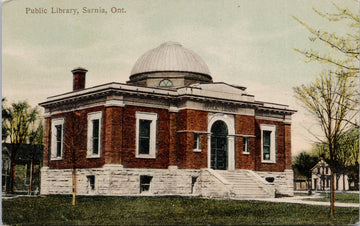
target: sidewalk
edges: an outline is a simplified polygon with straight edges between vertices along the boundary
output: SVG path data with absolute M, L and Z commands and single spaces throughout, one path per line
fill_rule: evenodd
M 275 198 L 255 199 L 253 199 L 257 201 L 274 202 L 289 203 L 304 204 L 309 205 L 313 205 L 330 206 L 330 202 L 328 201 L 312 201 L 308 199 L 320 198 L 321 197 L 319 194 L 315 193 L 314 195 L 310 196 L 299 196 L 287 197 Z M 343 203 L 335 202 L 335 206 L 338 207 L 352 207 L 359 208 L 359 203 Z

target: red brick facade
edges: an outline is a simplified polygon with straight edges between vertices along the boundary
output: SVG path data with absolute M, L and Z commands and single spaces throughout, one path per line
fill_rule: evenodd
M 101 167 L 105 164 L 121 164 L 125 167 L 132 168 L 160 168 L 165 169 L 171 166 L 176 166 L 182 169 L 199 169 L 208 167 L 208 139 L 209 135 L 208 121 L 209 115 L 206 111 L 186 109 L 178 112 L 171 112 L 167 109 L 153 108 L 127 105 L 123 107 L 111 107 L 99 106 L 67 113 L 55 114 L 46 119 L 45 152 L 44 164 L 52 168 L 71 168 L 75 166 L 79 168 L 94 168 Z M 291 168 L 291 126 L 283 122 L 259 119 L 255 119 L 255 116 L 235 115 L 235 168 L 262 171 L 283 171 Z M 156 158 L 136 158 L 136 112 L 152 112 L 157 114 Z M 101 156 L 97 158 L 87 158 L 87 121 L 88 113 L 102 111 Z M 261 124 L 267 124 L 276 125 L 276 163 L 261 163 Z M 51 121 L 55 118 L 65 118 L 64 156 L 62 160 L 50 160 L 51 134 Z M 196 133 L 200 134 L 200 151 L 194 151 L 194 139 Z M 249 137 L 249 153 L 243 153 L 244 137 Z M 81 127 L 80 131 L 74 130 L 74 122 Z M 73 155 L 70 146 L 74 147 L 75 155 Z M 70 134 L 71 130 L 75 134 Z
M 177 122 L 178 127 L 177 138 L 177 146 L 178 164 L 179 168 L 189 168 L 198 169 L 207 167 L 207 134 L 206 136 L 207 128 L 207 123 L 208 113 L 204 111 L 192 110 L 182 110 L 178 113 Z M 196 132 L 200 132 L 200 146 L 201 152 L 194 152 L 194 138 Z
M 250 135 L 249 140 L 249 154 L 244 154 L 243 151 L 244 142 L 244 137 L 238 135 L 235 139 L 235 145 L 236 149 L 235 153 L 236 165 L 235 167 L 238 169 L 249 169 L 254 170 L 255 168 L 255 138 L 250 136 L 255 136 L 255 117 L 253 116 L 236 115 L 235 120 L 235 127 L 236 134 L 243 135 Z
M 257 119 L 256 122 L 255 134 L 256 132 L 257 141 L 255 147 L 256 151 L 255 158 L 255 170 L 262 171 L 283 171 L 286 169 L 291 169 L 291 156 L 290 135 L 290 126 L 284 123 L 284 122 L 268 120 Z M 276 164 L 272 163 L 262 163 L 261 160 L 261 127 L 260 129 L 261 124 L 267 124 L 276 125 Z M 285 132 L 285 128 L 287 128 L 287 134 L 290 136 L 286 136 Z
M 105 106 L 100 106 L 76 111 L 52 115 L 52 119 L 59 118 L 64 118 L 65 122 L 64 128 L 65 134 L 64 138 L 63 157 L 61 160 L 51 160 L 50 156 L 51 140 L 51 119 L 47 118 L 46 121 L 45 148 L 44 159 L 44 164 L 52 168 L 90 168 L 102 167 L 105 163 L 105 158 L 103 154 L 98 158 L 87 158 L 87 121 L 88 113 L 93 112 L 97 112 L 99 111 L 103 112 L 102 125 L 105 129 L 107 125 L 106 116 Z M 102 130 L 101 139 L 101 146 L 104 147 L 105 145 L 106 135 L 105 130 Z

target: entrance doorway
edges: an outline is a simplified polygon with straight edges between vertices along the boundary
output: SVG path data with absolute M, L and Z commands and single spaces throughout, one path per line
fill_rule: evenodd
M 218 120 L 212 125 L 211 130 L 211 168 L 217 170 L 227 170 L 228 166 L 228 130 L 227 126 L 224 121 Z

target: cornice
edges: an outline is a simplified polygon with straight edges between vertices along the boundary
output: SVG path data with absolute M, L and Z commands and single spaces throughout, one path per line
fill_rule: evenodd
M 257 112 L 269 112 L 277 114 L 293 115 L 297 110 L 288 109 L 288 106 L 279 104 L 265 102 L 241 100 L 241 98 L 231 99 L 231 96 L 227 97 L 217 97 L 198 94 L 189 93 L 178 90 L 171 90 L 149 87 L 143 87 L 119 83 L 108 83 L 102 85 L 96 86 L 82 90 L 49 97 L 47 101 L 40 103 L 39 105 L 45 108 L 50 108 L 68 104 L 76 104 L 81 105 L 80 102 L 99 99 L 104 97 L 115 96 L 121 96 L 136 97 L 146 99 L 150 98 L 153 99 L 160 99 L 169 101 L 171 103 L 190 100 L 191 101 L 207 103 L 213 103 L 237 107 L 243 107 L 253 109 Z M 119 101 L 113 100 L 111 98 L 106 100 L 106 105 L 109 106 L 114 105 L 123 106 L 124 102 L 120 103 Z

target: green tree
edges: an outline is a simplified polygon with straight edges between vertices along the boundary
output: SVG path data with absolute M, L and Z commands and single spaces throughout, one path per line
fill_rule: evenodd
M 3 122 L 3 127 L 7 130 L 9 134 L 9 138 L 11 145 L 11 154 L 10 159 L 11 163 L 10 174 L 11 192 L 14 193 L 15 189 L 15 160 L 19 149 L 21 144 L 28 143 L 30 134 L 32 130 L 36 127 L 36 122 L 39 115 L 37 108 L 33 108 L 25 101 L 19 101 L 18 103 L 14 103 L 9 107 L 3 108 L 8 112 L 9 116 Z
M 318 161 L 318 157 L 314 156 L 311 155 L 306 152 L 303 152 L 298 155 L 295 158 L 292 164 L 292 166 L 295 172 L 299 173 L 301 175 L 306 177 L 308 182 L 311 179 L 312 173 L 311 169 L 315 166 Z M 308 187 L 309 189 L 309 185 L 307 182 Z
M 359 34 L 360 20 L 358 12 L 358 0 L 353 0 L 354 5 L 351 9 L 342 7 L 334 3 L 333 4 L 335 12 L 325 13 L 313 8 L 314 12 L 318 15 L 332 23 L 337 23 L 341 27 L 345 24 L 347 24 L 347 34 L 339 35 L 335 32 L 324 31 L 313 27 L 296 17 L 293 17 L 310 32 L 311 36 L 309 40 L 317 45 L 320 44 L 324 44 L 332 51 L 323 52 L 319 52 L 313 49 L 309 49 L 305 50 L 295 49 L 295 51 L 299 52 L 305 56 L 310 61 L 316 61 L 320 63 L 326 63 L 335 66 L 335 68 L 340 69 L 345 72 L 345 74 L 353 76 L 358 76 L 359 69 L 359 62 L 360 58 L 359 54 L 360 50 Z
M 4 104 L 6 100 L 5 98 L 2 98 L 2 142 L 5 142 L 8 136 L 9 136 L 9 132 L 5 125 L 5 123 L 4 123 L 9 117 L 10 116 L 8 111 L 5 107 Z
M 328 72 L 328 73 L 320 75 L 315 81 L 308 85 L 303 85 L 294 88 L 296 98 L 301 101 L 306 109 L 313 114 L 318 121 L 324 135 L 324 142 L 328 148 L 324 150 L 328 151 L 330 170 L 331 168 L 331 214 L 334 215 L 334 204 L 335 200 L 334 185 L 334 172 L 336 172 L 337 163 L 336 158 L 341 153 L 341 136 L 349 127 L 349 122 L 351 122 L 356 114 L 353 110 L 357 104 L 357 87 L 352 78 L 350 77 L 339 74 Z
M 354 189 L 358 189 L 359 177 L 359 129 L 354 127 L 343 133 L 340 139 L 340 148 L 339 146 L 340 151 L 338 153 L 336 157 L 336 161 L 338 162 L 341 167 L 338 168 L 342 169 L 342 174 L 347 174 L 350 182 L 354 182 L 355 187 L 354 188 Z
M 351 128 L 340 135 L 339 142 L 339 149 L 336 153 L 335 160 L 334 165 L 335 163 L 336 183 L 337 185 L 341 174 L 347 174 L 350 182 L 354 182 L 354 189 L 358 189 L 359 177 L 359 129 L 352 126 Z M 328 144 L 324 142 L 320 143 L 317 143 L 312 150 L 313 155 L 323 159 L 327 162 L 330 162 L 329 150 L 328 149 Z M 345 183 L 343 180 L 343 184 Z
M 341 151 L 340 146 L 341 135 L 347 130 L 350 124 L 358 125 L 354 119 L 357 112 L 358 102 L 358 84 L 356 84 L 359 71 L 359 57 L 360 48 L 358 28 L 360 27 L 360 19 L 358 14 L 347 8 L 341 7 L 334 3 L 334 12 L 324 13 L 314 9 L 315 13 L 332 23 L 339 23 L 339 26 L 348 25 L 346 33 L 338 35 L 335 31 L 331 32 L 314 28 L 303 21 L 295 17 L 293 17 L 311 33 L 310 41 L 315 43 L 314 47 L 307 50 L 294 49 L 302 54 L 310 61 L 329 64 L 331 70 L 323 72 L 314 82 L 307 86 L 304 85 L 294 88 L 296 98 L 301 101 L 307 110 L 312 113 L 318 120 L 325 138 L 322 140 L 326 143 L 329 159 L 329 163 L 331 171 L 331 197 L 330 201 L 331 205 L 331 215 L 335 216 L 335 206 L 334 173 L 337 165 L 336 158 Z M 318 52 L 315 47 L 320 44 L 327 46 L 329 49 L 323 52 Z M 355 6 L 351 9 L 357 9 L 357 1 L 353 0 Z
M 34 170 L 35 172 L 34 165 L 35 157 L 37 152 L 39 152 L 39 147 L 42 151 L 42 148 L 44 144 L 44 127 L 43 120 L 39 117 L 37 126 L 30 129 L 29 138 L 29 142 L 32 146 L 31 151 L 31 161 L 30 166 L 31 164 L 30 174 L 31 176 L 29 190 L 29 194 L 32 194 L 33 190 L 34 178 Z

